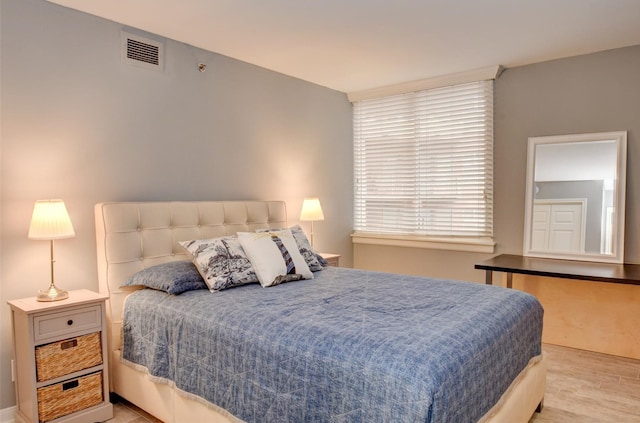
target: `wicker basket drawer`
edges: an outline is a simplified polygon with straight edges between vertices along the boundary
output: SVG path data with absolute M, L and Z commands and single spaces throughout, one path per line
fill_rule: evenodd
M 50 421 L 59 417 L 79 411 L 100 403 L 103 401 L 102 380 L 102 372 L 95 373 L 37 389 L 39 422 L 45 422 Z
M 39 346 L 35 350 L 37 379 L 39 382 L 48 380 L 98 365 L 102 363 L 101 332 L 94 333 Z

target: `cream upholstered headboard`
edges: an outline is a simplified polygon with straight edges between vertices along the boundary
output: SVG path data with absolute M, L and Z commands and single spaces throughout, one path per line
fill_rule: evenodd
M 186 260 L 191 258 L 177 242 L 194 239 L 205 239 L 265 228 L 286 227 L 286 204 L 282 201 L 195 201 L 191 202 L 118 202 L 100 203 L 95 206 L 95 218 L 99 291 L 109 296 L 107 308 L 109 351 L 119 349 L 121 344 L 122 310 L 124 299 L 133 290 L 119 287 L 133 274 L 145 268 L 162 263 L 177 260 Z

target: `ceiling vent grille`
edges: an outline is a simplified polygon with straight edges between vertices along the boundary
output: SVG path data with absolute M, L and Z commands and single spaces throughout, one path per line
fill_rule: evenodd
M 163 43 L 128 33 L 122 31 L 121 44 L 121 56 L 123 62 L 150 69 L 163 71 L 163 63 L 164 47 Z

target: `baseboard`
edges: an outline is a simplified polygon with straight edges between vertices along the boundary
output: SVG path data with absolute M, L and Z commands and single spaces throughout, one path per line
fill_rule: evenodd
M 15 406 L 3 409 L 0 410 L 0 423 L 19 423 L 16 419 L 16 406 Z

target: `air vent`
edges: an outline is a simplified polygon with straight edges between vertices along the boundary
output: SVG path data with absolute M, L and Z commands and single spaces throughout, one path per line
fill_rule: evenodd
M 122 42 L 121 54 L 123 62 L 151 69 L 163 71 L 163 53 L 164 47 L 163 43 L 128 33 L 122 31 L 121 44 Z
M 137 40 L 129 39 L 127 41 L 127 58 L 132 60 L 136 60 L 151 64 L 157 66 L 159 65 L 159 47 L 151 44 L 143 43 Z

